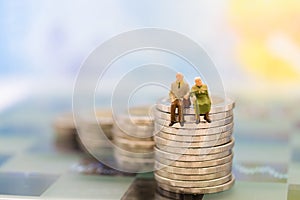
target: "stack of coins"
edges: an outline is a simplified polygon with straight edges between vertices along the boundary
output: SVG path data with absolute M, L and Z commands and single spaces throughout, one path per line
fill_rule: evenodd
M 76 127 L 75 126 L 72 113 L 66 113 L 61 115 L 56 118 L 53 125 L 55 133 L 54 143 L 56 148 L 59 150 L 80 150 L 80 144 L 78 136 Z
M 80 137 L 80 140 L 89 151 L 94 152 L 100 151 L 106 148 L 111 148 L 111 142 L 108 142 L 113 139 L 112 133 L 113 121 L 112 114 L 111 110 L 105 109 L 98 109 L 95 113 L 82 117 L 79 123 L 78 124 L 78 128 L 81 135 L 82 133 L 82 137 Z
M 113 140 L 115 145 L 114 152 L 115 158 L 121 170 L 126 171 L 132 172 L 143 171 L 148 171 L 153 169 L 154 165 L 154 148 L 155 144 L 153 139 L 153 135 L 154 127 L 153 118 L 149 115 L 150 109 L 149 107 L 137 107 L 129 109 L 129 115 L 122 115 L 116 116 L 114 123 L 113 132 Z
M 179 123 L 169 126 L 170 120 L 170 102 L 166 99 L 159 100 L 156 106 L 155 115 L 155 140 L 156 144 L 155 151 L 155 178 L 159 187 L 165 191 L 172 193 L 197 194 L 203 194 L 220 192 L 231 188 L 234 183 L 234 178 L 232 174 L 232 162 L 233 156 L 232 149 L 234 145 L 234 140 L 232 136 L 233 130 L 233 114 L 234 102 L 227 98 L 225 99 L 216 97 L 212 97 L 212 107 L 209 115 L 212 122 L 208 124 L 201 115 L 200 124 L 196 124 L 195 113 L 193 108 L 188 108 L 184 110 L 184 118 L 185 122 L 183 127 Z

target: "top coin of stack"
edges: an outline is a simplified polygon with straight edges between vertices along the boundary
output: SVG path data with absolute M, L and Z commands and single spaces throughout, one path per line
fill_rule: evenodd
M 234 140 L 232 136 L 233 130 L 233 114 L 234 102 L 227 98 L 212 97 L 212 107 L 209 115 L 212 122 L 208 123 L 201 119 L 201 123 L 196 124 L 195 113 L 194 108 L 188 108 L 184 110 L 184 127 L 177 123 L 169 127 L 170 117 L 170 102 L 166 99 L 159 100 L 156 106 L 155 114 L 155 141 L 156 145 L 155 150 L 155 178 L 159 187 L 164 190 L 171 192 L 191 194 L 202 194 L 220 192 L 229 189 L 234 183 L 234 178 L 231 171 L 233 155 L 232 150 L 234 144 Z
M 142 171 L 148 171 L 153 170 L 154 162 L 154 152 L 153 154 L 155 144 L 152 136 L 154 128 L 153 119 L 149 115 L 150 107 L 136 107 L 129 109 L 129 115 L 120 115 L 116 116 L 114 123 L 113 132 L 114 139 L 113 140 L 116 146 L 114 149 L 114 154 L 117 162 L 122 170 L 133 172 Z

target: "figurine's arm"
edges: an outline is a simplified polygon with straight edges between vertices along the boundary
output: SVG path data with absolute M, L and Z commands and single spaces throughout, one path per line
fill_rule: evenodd
M 195 94 L 199 92 L 196 88 L 195 90 L 195 87 L 192 87 L 190 93 L 191 96 L 195 96 Z
M 184 95 L 184 99 L 189 99 L 190 95 L 190 89 L 188 84 L 186 84 L 186 94 Z
M 206 85 L 204 85 L 203 88 L 204 89 L 200 92 L 203 94 L 209 95 L 208 94 L 208 89 Z
M 170 91 L 169 94 L 169 98 L 171 102 L 175 101 L 176 99 L 176 97 L 172 91 Z
M 206 87 L 206 94 L 209 100 L 211 101 L 208 89 L 207 85 Z
M 189 93 L 191 97 L 193 102 L 197 101 L 196 100 L 196 94 L 195 96 L 196 91 L 193 86 L 191 89 L 191 92 Z

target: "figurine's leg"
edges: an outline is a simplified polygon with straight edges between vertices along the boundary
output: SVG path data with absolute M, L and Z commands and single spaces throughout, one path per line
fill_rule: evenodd
M 185 120 L 186 108 L 184 106 L 182 110 L 183 119 L 183 123 L 187 122 Z
M 200 122 L 200 113 L 199 106 L 196 102 L 195 105 L 195 116 L 196 122 L 194 123 L 199 124 Z
M 186 113 L 186 109 L 190 107 L 191 103 L 189 99 L 185 101 L 183 101 L 183 107 L 182 111 L 183 115 L 183 122 L 185 123 L 186 122 L 184 117 Z M 185 102 L 187 102 L 186 104 L 185 106 Z
M 180 100 L 179 99 L 178 106 L 178 114 L 180 125 L 183 126 L 184 125 L 183 110 L 183 102 Z
M 169 126 L 171 126 L 176 123 L 175 116 L 175 111 L 177 106 L 176 105 L 176 101 L 178 100 L 176 100 L 172 102 L 171 105 L 171 117 Z
M 204 115 L 204 119 L 209 123 L 211 123 L 211 120 L 209 116 L 209 112 L 208 112 Z

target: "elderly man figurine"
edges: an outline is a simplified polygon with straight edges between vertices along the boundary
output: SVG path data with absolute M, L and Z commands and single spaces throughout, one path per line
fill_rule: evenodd
M 211 121 L 209 117 L 209 113 L 211 108 L 211 101 L 208 93 L 208 89 L 207 85 L 203 84 L 201 79 L 200 77 L 196 77 L 195 80 L 195 84 L 191 89 L 191 95 L 193 98 L 195 112 L 196 124 L 199 124 L 200 122 L 200 115 L 204 115 L 204 119 L 209 123 L 211 123 Z
M 175 115 L 175 111 L 177 107 L 178 110 L 178 122 L 179 120 L 181 126 L 185 125 L 184 124 L 183 110 L 185 106 L 184 105 L 183 100 L 189 101 L 189 85 L 182 79 L 184 78 L 183 74 L 182 74 L 178 72 L 176 75 L 176 81 L 171 84 L 171 89 L 169 93 L 169 95 L 171 103 L 171 121 L 169 125 L 169 126 L 173 126 L 173 124 L 177 123 Z

